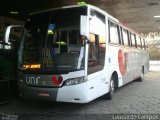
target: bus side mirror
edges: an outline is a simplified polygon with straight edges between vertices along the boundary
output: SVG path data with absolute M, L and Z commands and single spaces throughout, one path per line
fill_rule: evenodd
M 5 35 L 4 39 L 5 43 L 9 45 L 10 44 L 10 40 L 11 30 L 13 28 L 23 28 L 23 26 L 19 25 L 11 25 L 7 27 L 6 27 L 5 31 Z
M 81 15 L 80 28 L 80 34 L 83 36 L 87 37 L 88 36 L 89 28 L 89 20 L 87 16 Z

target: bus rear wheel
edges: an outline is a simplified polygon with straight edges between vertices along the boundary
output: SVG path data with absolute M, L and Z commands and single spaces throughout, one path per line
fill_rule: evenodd
M 108 93 L 106 94 L 106 98 L 107 100 L 111 100 L 112 99 L 115 87 L 114 84 L 114 80 L 112 76 L 110 83 L 110 89 Z
M 144 67 L 142 67 L 141 73 L 139 79 L 138 77 L 137 81 L 142 82 L 144 79 Z

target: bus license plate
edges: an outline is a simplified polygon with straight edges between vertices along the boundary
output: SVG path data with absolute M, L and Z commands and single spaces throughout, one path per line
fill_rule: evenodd
M 38 92 L 38 96 L 49 97 L 50 96 L 48 92 L 43 91 L 39 91 L 41 92 Z

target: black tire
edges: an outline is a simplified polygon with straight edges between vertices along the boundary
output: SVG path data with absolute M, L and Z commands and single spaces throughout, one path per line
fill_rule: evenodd
M 144 68 L 142 66 L 141 74 L 139 78 L 138 77 L 137 81 L 140 82 L 144 81 Z
M 114 80 L 112 76 L 110 83 L 110 90 L 106 95 L 106 99 L 108 100 L 112 100 L 113 95 L 115 87 L 114 84 Z

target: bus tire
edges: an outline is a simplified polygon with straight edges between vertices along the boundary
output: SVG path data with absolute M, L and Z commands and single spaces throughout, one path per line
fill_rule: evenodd
M 114 81 L 113 76 L 110 81 L 110 89 L 108 93 L 106 94 L 106 98 L 107 100 L 111 100 L 113 96 L 115 86 L 114 85 Z
M 140 82 L 144 81 L 144 65 L 141 70 L 141 74 L 139 78 L 138 77 L 137 81 Z

